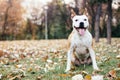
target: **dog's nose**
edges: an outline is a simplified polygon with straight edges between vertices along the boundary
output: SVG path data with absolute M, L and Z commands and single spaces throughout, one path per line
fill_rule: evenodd
M 79 28 L 84 28 L 84 24 L 85 23 L 81 22 L 80 21 Z

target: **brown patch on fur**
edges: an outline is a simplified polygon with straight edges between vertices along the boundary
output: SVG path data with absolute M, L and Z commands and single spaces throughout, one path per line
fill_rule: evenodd
M 92 48 L 94 48 L 94 44 L 95 44 L 94 40 L 92 38 Z
M 72 8 L 70 12 L 71 12 L 71 19 L 77 14 L 75 12 Z
M 92 62 L 90 55 L 87 59 L 86 65 L 87 64 L 89 65 L 93 63 Z
M 84 59 L 80 61 L 78 58 L 75 58 L 75 61 L 71 63 L 73 64 L 73 65 L 77 67 L 84 64 L 91 65 L 92 63 L 91 57 L 86 58 L 88 59 Z
M 68 39 L 68 44 L 67 48 L 69 49 L 70 48 L 71 42 L 70 43 L 71 39 L 72 35 L 73 37 L 74 31 L 72 31 L 69 36 Z
M 73 65 L 78 66 L 76 67 L 80 66 L 81 63 L 80 63 L 79 59 L 75 58 L 75 62 L 74 60 Z

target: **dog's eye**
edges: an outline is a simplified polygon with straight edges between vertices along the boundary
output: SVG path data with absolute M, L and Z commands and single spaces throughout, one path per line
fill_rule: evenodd
M 79 19 L 74 20 L 77 22 L 78 20 Z
M 84 21 L 87 21 L 87 19 L 84 19 Z

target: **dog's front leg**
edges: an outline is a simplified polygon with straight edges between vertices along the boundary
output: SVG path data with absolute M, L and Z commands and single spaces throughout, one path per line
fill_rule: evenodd
M 90 46 L 89 50 L 92 61 L 94 71 L 95 70 L 99 70 L 99 69 L 96 62 L 95 53 L 94 51 Z
M 65 72 L 68 72 L 71 68 L 71 63 L 73 51 L 73 47 L 72 49 L 71 47 L 67 54 L 67 66 Z

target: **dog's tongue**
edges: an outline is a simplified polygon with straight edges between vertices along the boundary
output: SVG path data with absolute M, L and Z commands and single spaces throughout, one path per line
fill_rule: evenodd
M 79 29 L 79 33 L 82 37 L 85 33 L 85 29 Z

